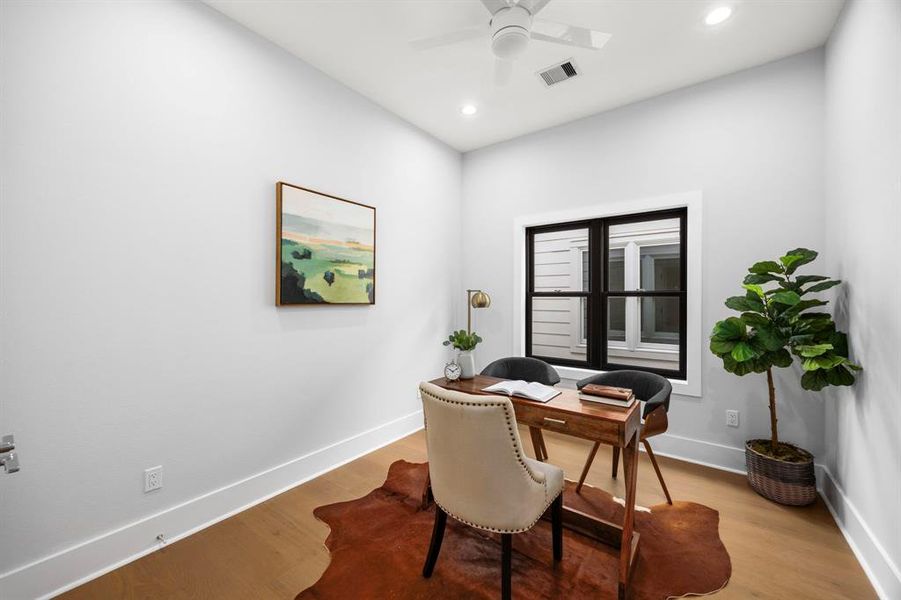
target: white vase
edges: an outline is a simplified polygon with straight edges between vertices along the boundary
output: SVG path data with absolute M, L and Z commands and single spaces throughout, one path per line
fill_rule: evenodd
M 460 351 L 457 356 L 457 363 L 461 369 L 461 379 L 472 379 L 475 375 L 475 363 L 473 353 L 472 351 Z

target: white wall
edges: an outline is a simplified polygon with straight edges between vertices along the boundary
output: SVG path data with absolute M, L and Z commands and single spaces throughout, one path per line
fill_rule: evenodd
M 448 330 L 460 287 L 456 250 L 459 239 L 460 155 L 202 4 L 157 2 L 3 2 L 0 23 L 2 62 L 0 286 L 0 433 L 16 433 L 23 470 L 14 476 L 0 476 L 0 575 L 317 450 L 347 458 L 329 445 L 419 411 L 416 382 L 437 372 L 447 355 L 439 342 Z M 374 205 L 378 208 L 378 302 L 374 307 L 274 308 L 275 182 L 280 179 Z M 143 469 L 160 464 L 164 467 L 164 490 L 143 494 Z M 146 531 L 134 544 L 115 548 L 114 555 L 153 547 L 154 532 Z M 16 586 L 12 577 L 0 582 L 7 597 L 53 590 Z M 61 577 L 56 566 L 46 571 L 45 589 Z M 389 439 L 369 431 L 364 438 L 375 445 Z M 213 517 L 200 513 L 190 527 Z M 403 423 L 422 425 L 415 413 Z
M 832 391 L 826 412 L 827 464 L 834 483 L 828 491 L 838 521 L 856 542 L 861 557 L 882 589 L 884 598 L 901 598 L 901 451 L 901 265 L 901 124 L 901 3 L 894 1 L 854 1 L 848 2 L 828 44 L 826 54 L 826 251 L 830 273 L 845 280 L 838 296 L 837 322 L 849 333 L 852 356 L 864 366 L 855 386 Z
M 738 469 L 743 468 L 743 441 L 768 434 L 765 376 L 759 374 L 738 378 L 722 370 L 721 362 L 707 351 L 706 336 L 716 320 L 732 313 L 722 305 L 727 296 L 744 293 L 739 284 L 749 265 L 798 246 L 823 247 L 823 52 L 816 50 L 464 155 L 463 284 L 488 290 L 493 298 L 492 309 L 476 312 L 476 328 L 486 342 L 477 350 L 481 364 L 513 352 L 513 336 L 521 324 L 510 320 L 514 296 L 514 268 L 522 256 L 513 252 L 513 222 L 524 215 L 604 206 L 625 201 L 694 190 L 703 191 L 703 293 L 689 302 L 703 302 L 702 322 L 706 342 L 699 356 L 688 356 L 688 361 L 703 361 L 703 397 L 675 397 L 670 416 L 670 435 L 656 444 L 661 450 Z M 798 373 L 783 369 L 778 375 L 782 438 L 801 444 L 820 456 L 823 451 L 823 399 L 800 390 Z M 725 409 L 741 410 L 741 428 L 725 427 Z

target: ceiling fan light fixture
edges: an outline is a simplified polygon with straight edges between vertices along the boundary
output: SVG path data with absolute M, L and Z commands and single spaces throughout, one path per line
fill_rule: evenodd
M 708 12 L 705 18 L 705 24 L 709 26 L 715 26 L 729 19 L 733 12 L 731 7 L 727 6 L 720 6 Z
M 515 27 L 508 27 L 494 36 L 492 40 L 492 50 L 496 57 L 501 59 L 510 61 L 514 60 L 523 54 L 527 48 L 530 40 L 529 34 L 526 30 Z
M 525 8 L 518 6 L 513 6 L 501 10 L 494 14 L 491 21 L 491 48 L 496 57 L 510 61 L 514 60 L 523 54 L 529 45 L 531 24 L 531 15 Z

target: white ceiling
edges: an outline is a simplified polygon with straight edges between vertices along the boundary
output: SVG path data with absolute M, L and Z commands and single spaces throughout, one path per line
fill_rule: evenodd
M 464 152 L 817 47 L 826 41 L 844 0 L 552 0 L 539 16 L 544 19 L 591 28 L 614 35 L 603 49 L 595 51 L 532 41 L 524 57 L 517 61 L 512 79 L 504 88 L 493 85 L 493 59 L 487 37 L 424 51 L 413 51 L 408 41 L 488 22 L 490 15 L 478 0 L 203 0 L 210 5 L 389 110 L 459 150 Z M 547 89 L 535 72 L 572 57 L 582 74 Z M 702 22 L 711 8 L 725 4 L 734 8 L 732 19 L 711 28 Z M 466 103 L 476 104 L 479 112 L 473 117 L 461 116 L 460 107 Z

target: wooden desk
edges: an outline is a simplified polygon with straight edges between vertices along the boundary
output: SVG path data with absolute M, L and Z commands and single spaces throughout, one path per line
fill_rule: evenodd
M 564 526 L 619 549 L 620 557 L 618 596 L 620 600 L 625 599 L 634 563 L 638 552 L 639 534 L 634 531 L 634 513 L 640 428 L 640 408 L 637 402 L 627 409 L 582 401 L 577 390 L 556 388 L 562 393 L 545 404 L 516 397 L 511 398 L 517 421 L 529 427 L 535 456 L 539 461 L 548 458 L 539 432 L 543 429 L 611 445 L 622 449 L 626 492 L 624 517 L 622 525 L 611 523 L 571 508 L 564 506 Z M 478 375 L 471 379 L 451 382 L 444 378 L 435 379 L 431 383 L 443 388 L 476 395 L 489 395 L 481 389 L 503 380 L 497 378 Z

